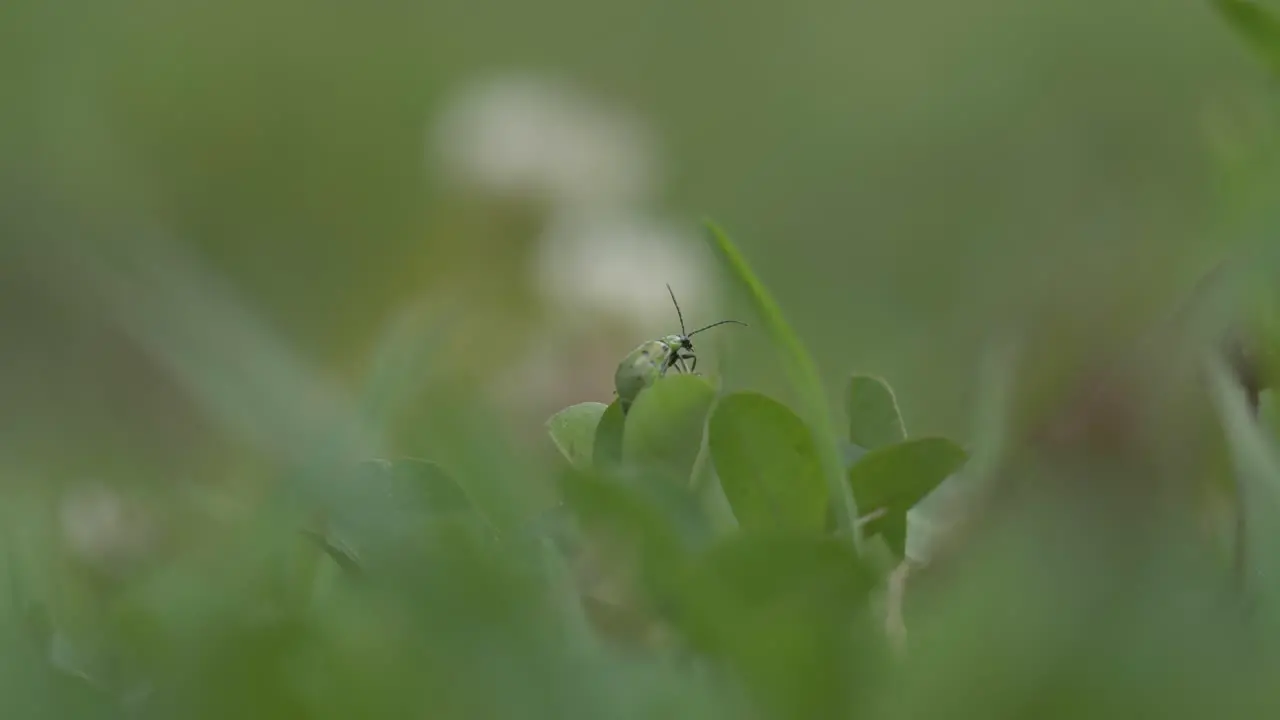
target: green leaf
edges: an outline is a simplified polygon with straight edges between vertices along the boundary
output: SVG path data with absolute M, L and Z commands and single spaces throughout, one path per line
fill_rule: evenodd
M 906 439 L 906 432 L 894 394 L 886 381 L 880 378 L 866 375 L 853 375 L 847 389 L 845 406 L 850 425 L 849 440 L 860 446 L 872 450 L 901 442 Z
M 608 408 L 605 404 L 596 402 L 585 402 L 568 407 L 553 415 L 547 422 L 548 432 L 555 445 L 569 462 L 575 466 L 584 468 L 591 466 L 594 449 L 595 436 L 602 417 Z
M 387 557 L 419 546 L 433 530 L 447 523 L 461 522 L 476 527 L 484 527 L 489 524 L 466 493 L 442 467 L 429 461 L 412 458 L 392 460 L 377 459 L 359 463 L 349 480 L 357 486 L 358 492 L 353 500 L 354 507 L 337 508 L 329 514 L 329 526 L 323 537 L 326 552 L 344 554 L 351 560 L 362 562 L 373 554 Z
M 740 676 L 749 694 L 778 717 L 840 717 L 848 714 L 849 678 L 858 675 L 852 661 L 858 649 L 865 652 L 871 633 L 865 608 L 875 579 L 849 544 L 833 537 L 786 533 L 738 533 L 719 542 L 693 560 L 680 607 L 679 625 L 695 648 L 728 662 Z M 861 620 L 863 633 L 853 631 Z
M 844 466 L 839 450 L 839 439 L 830 418 L 827 398 L 812 358 L 784 318 L 777 304 L 733 243 L 719 227 L 708 221 L 706 225 L 712 246 L 746 291 L 782 354 L 788 378 L 803 399 L 806 418 L 812 427 L 816 441 L 816 455 L 828 495 L 838 503 L 840 511 L 836 515 L 840 530 L 857 545 L 860 537 L 856 531 L 858 511 L 854 498 L 844 480 Z
M 618 466 L 622 462 L 623 454 L 623 441 L 626 418 L 626 414 L 619 400 L 615 400 L 606 409 L 599 420 L 594 437 L 592 456 L 594 466 L 598 469 L 605 469 Z
M 1244 0 L 1214 0 L 1214 5 L 1218 12 L 1233 29 L 1269 67 L 1272 72 L 1280 75 L 1280 19 L 1255 3 Z
M 865 537 L 880 537 L 898 559 L 905 557 L 907 529 L 908 525 L 906 513 L 894 512 L 889 513 L 865 524 L 863 531 Z
M 608 544 L 620 543 L 638 551 L 641 577 L 647 590 L 657 596 L 665 596 L 672 591 L 687 559 L 683 534 L 664 507 L 632 483 L 622 482 L 618 478 L 578 471 L 571 468 L 563 475 L 560 486 L 567 507 L 573 514 L 585 538 L 604 541 Z
M 712 416 L 709 428 L 709 445 L 712 459 L 726 496 L 742 528 L 749 530 L 778 529 L 821 531 L 825 525 L 828 497 L 812 435 L 804 422 L 781 403 L 758 393 L 742 392 L 729 395 L 720 402 Z
M 938 487 L 944 480 L 960 469 L 968 458 L 966 452 L 953 442 L 942 438 L 922 438 L 885 447 L 869 452 L 849 470 L 848 477 L 853 494 L 868 517 L 877 512 L 881 513 L 880 517 L 867 523 L 864 530 L 866 536 L 880 534 L 892 549 L 901 556 L 905 552 L 906 514 L 908 510 Z
M 863 512 L 883 510 L 906 512 L 963 465 L 968 456 L 962 448 L 946 438 L 920 438 L 871 451 L 849 469 L 849 484 Z
M 623 437 L 623 459 L 629 466 L 669 478 L 687 487 L 701 447 L 707 414 L 715 398 L 715 390 L 705 378 L 691 374 L 666 376 L 639 394 L 627 414 Z
M 721 610 L 738 609 L 776 604 L 804 607 L 806 613 L 815 609 L 838 613 L 848 611 L 864 600 L 875 579 L 848 546 L 827 537 L 787 532 L 764 532 L 760 533 L 737 533 L 717 543 L 702 554 L 693 566 L 701 571 L 698 576 L 709 583 L 706 590 L 709 595 L 719 595 L 713 605 Z M 805 586 L 824 591 L 816 593 L 801 592 Z
M 849 470 L 849 482 L 860 506 L 868 513 L 881 509 L 905 512 L 931 492 L 946 478 L 958 470 L 967 458 L 967 453 L 953 442 L 944 438 L 920 438 L 869 452 Z
M 438 464 L 426 460 L 414 458 L 401 458 L 390 462 L 378 462 L 387 476 L 389 488 L 398 501 L 416 506 L 413 510 L 420 510 L 433 515 L 457 512 L 474 512 L 475 508 L 467 494 L 446 470 Z
M 869 571 L 877 578 L 886 578 L 897 568 L 901 557 L 900 553 L 893 552 L 892 548 L 883 536 L 877 535 L 866 539 L 862 558 Z

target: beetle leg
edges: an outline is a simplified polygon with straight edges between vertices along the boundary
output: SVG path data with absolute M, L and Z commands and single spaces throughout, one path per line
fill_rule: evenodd
M 667 371 L 674 367 L 679 371 L 681 368 L 677 366 L 680 359 L 678 355 L 674 353 L 664 359 L 660 375 L 664 377 Z
M 696 355 L 690 353 L 682 354 L 678 351 L 675 355 L 673 362 L 677 362 L 681 371 L 692 373 L 696 367 Z

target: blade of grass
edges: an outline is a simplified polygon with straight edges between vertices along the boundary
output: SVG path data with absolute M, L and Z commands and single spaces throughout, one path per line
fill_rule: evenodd
M 1257 603 L 1258 619 L 1270 637 L 1277 623 L 1277 604 L 1280 600 L 1280 556 L 1274 549 L 1274 536 L 1280 525 L 1280 459 L 1261 426 L 1252 419 L 1243 388 L 1235 381 L 1228 367 L 1220 360 L 1213 358 L 1206 362 L 1206 370 L 1212 383 L 1213 399 L 1223 427 L 1235 467 L 1239 497 L 1236 506 L 1244 515 L 1244 534 L 1238 539 L 1246 545 L 1238 550 L 1245 588 Z
M 1232 29 L 1267 66 L 1272 73 L 1280 76 L 1280 20 L 1265 8 L 1255 3 L 1242 0 L 1214 0 L 1213 4 L 1220 15 Z
M 815 364 L 805 348 L 786 321 L 780 308 L 752 270 L 749 264 L 723 230 L 711 220 L 704 220 L 713 248 L 743 286 L 780 352 L 788 379 L 799 393 L 803 403 L 802 416 L 806 416 L 814 434 L 823 474 L 833 501 L 838 503 L 837 517 L 839 530 L 849 536 L 860 551 L 861 541 L 857 528 L 858 511 L 850 489 L 844 479 L 844 465 L 839 452 L 839 443 L 828 405 Z

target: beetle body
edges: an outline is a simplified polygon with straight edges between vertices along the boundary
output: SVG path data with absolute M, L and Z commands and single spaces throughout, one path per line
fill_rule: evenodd
M 697 360 L 690 337 L 700 332 L 726 323 L 745 324 L 735 320 L 723 320 L 691 332 L 686 332 L 681 311 L 669 284 L 668 289 L 680 320 L 681 334 L 668 335 L 662 338 L 648 341 L 635 348 L 619 365 L 615 374 L 615 388 L 624 414 L 640 393 L 666 374 L 673 367 L 682 372 L 694 372 Z
M 623 411 L 627 410 L 640 392 L 649 387 L 673 367 L 684 370 L 684 361 L 691 360 L 696 364 L 696 357 L 692 355 L 692 344 L 687 336 L 677 335 L 670 335 L 660 339 L 651 340 L 643 343 L 630 353 L 619 365 L 615 374 L 615 386 Z

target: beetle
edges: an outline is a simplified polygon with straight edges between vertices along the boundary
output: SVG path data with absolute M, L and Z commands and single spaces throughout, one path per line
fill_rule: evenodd
M 681 311 L 669 283 L 667 288 L 677 312 L 682 332 L 645 342 L 633 350 L 619 365 L 615 374 L 615 387 L 623 412 L 627 410 L 641 391 L 650 386 L 674 367 L 680 372 L 693 372 L 696 368 L 697 359 L 691 340 L 692 336 L 714 327 L 731 323 L 746 326 L 746 323 L 735 320 L 722 320 L 690 332 L 686 331 Z

